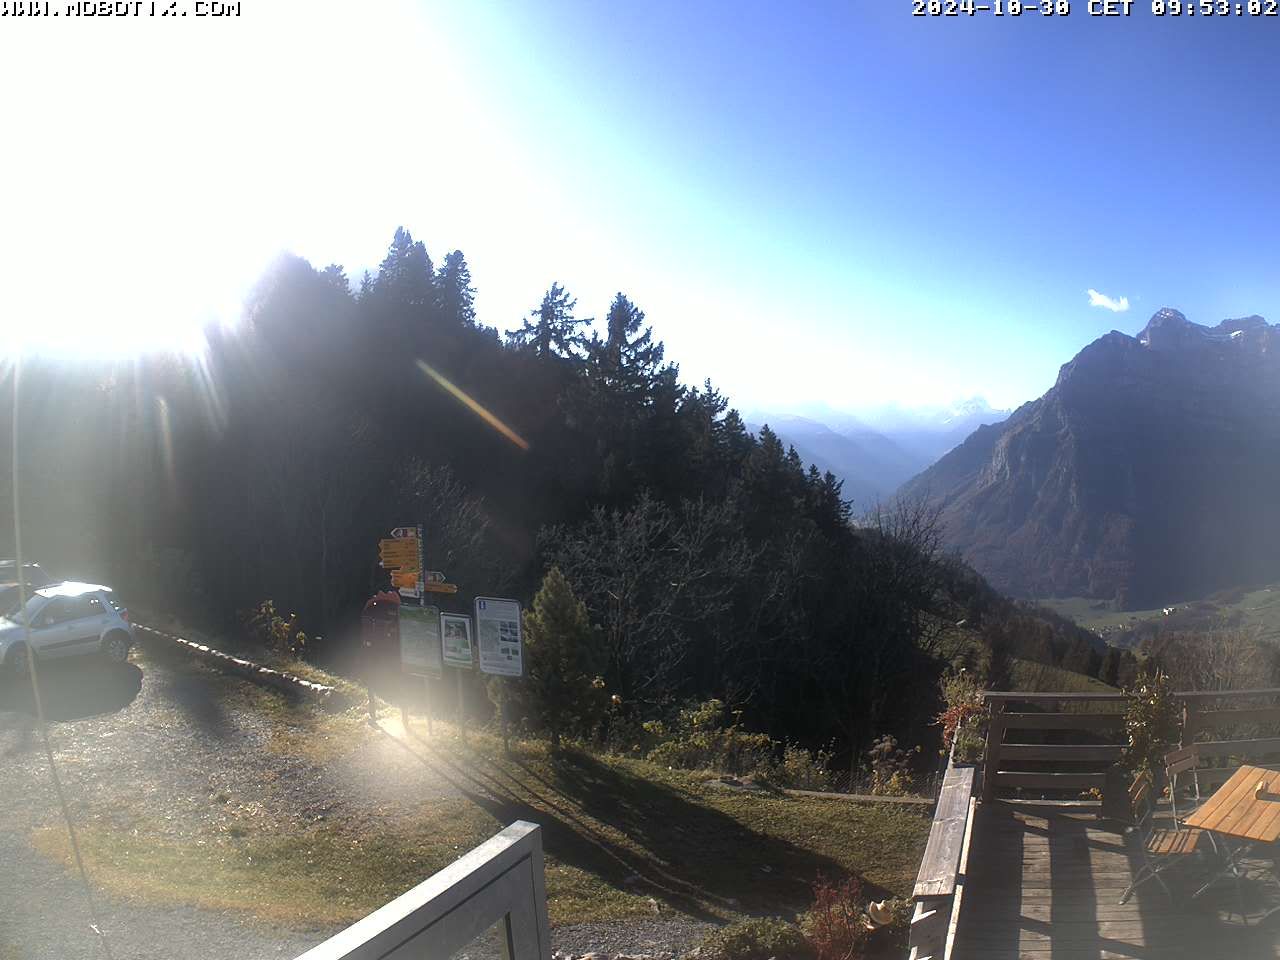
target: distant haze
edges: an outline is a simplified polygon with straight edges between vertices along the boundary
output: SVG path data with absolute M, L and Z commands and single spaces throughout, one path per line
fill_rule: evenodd
M 978 426 L 1003 422 L 1011 411 L 996 409 L 982 397 L 973 397 L 950 404 L 909 407 L 898 404 L 884 404 L 846 413 L 818 403 L 795 408 L 797 412 L 756 410 L 747 412 L 744 418 L 753 431 L 768 426 L 807 463 L 834 474 L 843 481 L 843 492 L 859 513 L 891 498 L 897 489 L 966 439 Z

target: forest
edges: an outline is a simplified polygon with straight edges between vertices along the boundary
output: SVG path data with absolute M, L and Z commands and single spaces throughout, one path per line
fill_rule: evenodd
M 1016 656 L 1118 680 L 1120 663 L 1074 623 L 1001 597 L 941 546 L 936 516 L 920 503 L 850 504 L 835 478 L 801 462 L 766 426 L 754 436 L 714 384 L 686 385 L 639 305 L 619 292 L 599 324 L 557 283 L 505 334 L 477 322 L 473 283 L 461 250 L 438 262 L 402 227 L 377 270 L 352 283 L 339 265 L 317 269 L 295 256 L 279 259 L 259 282 L 239 324 L 208 328 L 205 349 L 196 356 L 151 355 L 123 363 L 29 357 L 22 362 L 15 419 L 13 372 L 3 393 L 3 450 L 17 449 L 24 553 L 62 576 L 101 579 L 137 602 L 229 628 L 265 598 L 294 613 L 313 639 L 307 655 L 331 663 L 353 663 L 353 628 L 364 600 L 389 582 L 377 563 L 377 540 L 398 524 L 425 523 L 427 563 L 461 588 L 444 606 L 465 613 L 475 595 L 513 596 L 528 605 L 550 567 L 556 567 L 582 604 L 603 687 L 635 718 L 661 717 L 682 704 L 716 698 L 734 706 L 750 729 L 855 755 L 884 732 L 911 744 L 937 742 L 938 678 L 959 663 L 1001 686 Z M 5 464 L 0 491 L 11 502 L 11 465 Z M 768 344 L 735 343 L 733 350 L 768 350 Z

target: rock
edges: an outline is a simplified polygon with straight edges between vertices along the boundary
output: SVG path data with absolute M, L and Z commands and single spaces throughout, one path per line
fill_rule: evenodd
M 651 911 L 656 915 L 660 915 L 662 911 L 662 907 L 656 899 L 649 896 L 648 901 Z

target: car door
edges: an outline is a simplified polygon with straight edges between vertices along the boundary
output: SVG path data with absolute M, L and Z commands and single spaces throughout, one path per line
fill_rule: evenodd
M 83 653 L 96 648 L 100 632 L 88 597 L 54 596 L 42 609 L 32 630 L 32 644 L 42 658 L 54 658 Z

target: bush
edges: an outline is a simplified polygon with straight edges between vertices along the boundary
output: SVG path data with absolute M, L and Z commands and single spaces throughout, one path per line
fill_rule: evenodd
M 624 753 L 643 756 L 652 762 L 681 769 L 710 770 L 736 776 L 748 776 L 783 787 L 817 790 L 829 790 L 833 780 L 828 768 L 835 753 L 829 750 L 810 751 L 799 744 L 775 741 L 765 734 L 746 731 L 739 725 L 739 711 L 730 712 L 722 701 L 714 699 L 684 707 L 671 722 L 651 720 L 639 724 L 616 717 L 610 720 L 609 744 Z
M 1124 753 L 1123 762 L 1126 768 L 1135 773 L 1145 771 L 1155 774 L 1163 767 L 1163 755 L 1179 741 L 1181 717 L 1170 679 L 1163 671 L 1157 670 L 1152 674 L 1141 678 L 1134 688 L 1124 691 L 1128 700 L 1125 721 L 1128 743 Z
M 713 699 L 680 710 L 669 736 L 665 725 L 659 722 L 645 724 L 645 730 L 662 741 L 649 751 L 648 759 L 659 764 L 687 769 L 707 769 L 734 775 L 761 774 L 767 777 L 773 770 L 774 741 L 765 734 L 748 732 L 740 727 L 735 712 L 733 722 L 726 724 L 728 710 L 722 701 Z
M 813 960 L 814 951 L 798 927 L 779 919 L 758 918 L 735 923 L 713 931 L 702 942 L 698 950 L 699 960 Z
M 834 884 L 820 874 L 813 886 L 815 904 L 802 920 L 803 932 L 817 960 L 855 960 L 863 955 L 870 932 L 870 927 L 863 910 L 861 883 L 855 876 Z
M 981 727 L 984 711 L 980 687 L 969 672 L 962 669 L 944 676 L 940 683 L 941 694 L 946 707 L 934 721 L 943 728 L 943 751 L 953 749 L 956 760 L 963 762 L 972 762 L 981 758 L 985 748 Z
M 780 786 L 798 789 L 823 791 L 830 790 L 832 786 L 832 777 L 829 767 L 834 755 L 832 751 L 817 750 L 811 751 L 797 744 L 788 743 L 784 748 L 782 760 L 773 772 L 771 779 Z
M 261 602 L 256 609 L 241 614 L 242 621 L 255 641 L 278 655 L 293 658 L 299 658 L 303 655 L 308 637 L 297 627 L 297 614 L 290 614 L 288 618 L 281 617 L 277 612 L 273 601 L 268 599 Z
M 902 796 L 910 793 L 912 789 L 911 754 L 899 748 L 895 737 L 886 734 L 874 742 L 867 752 L 872 772 L 871 794 L 889 796 Z

